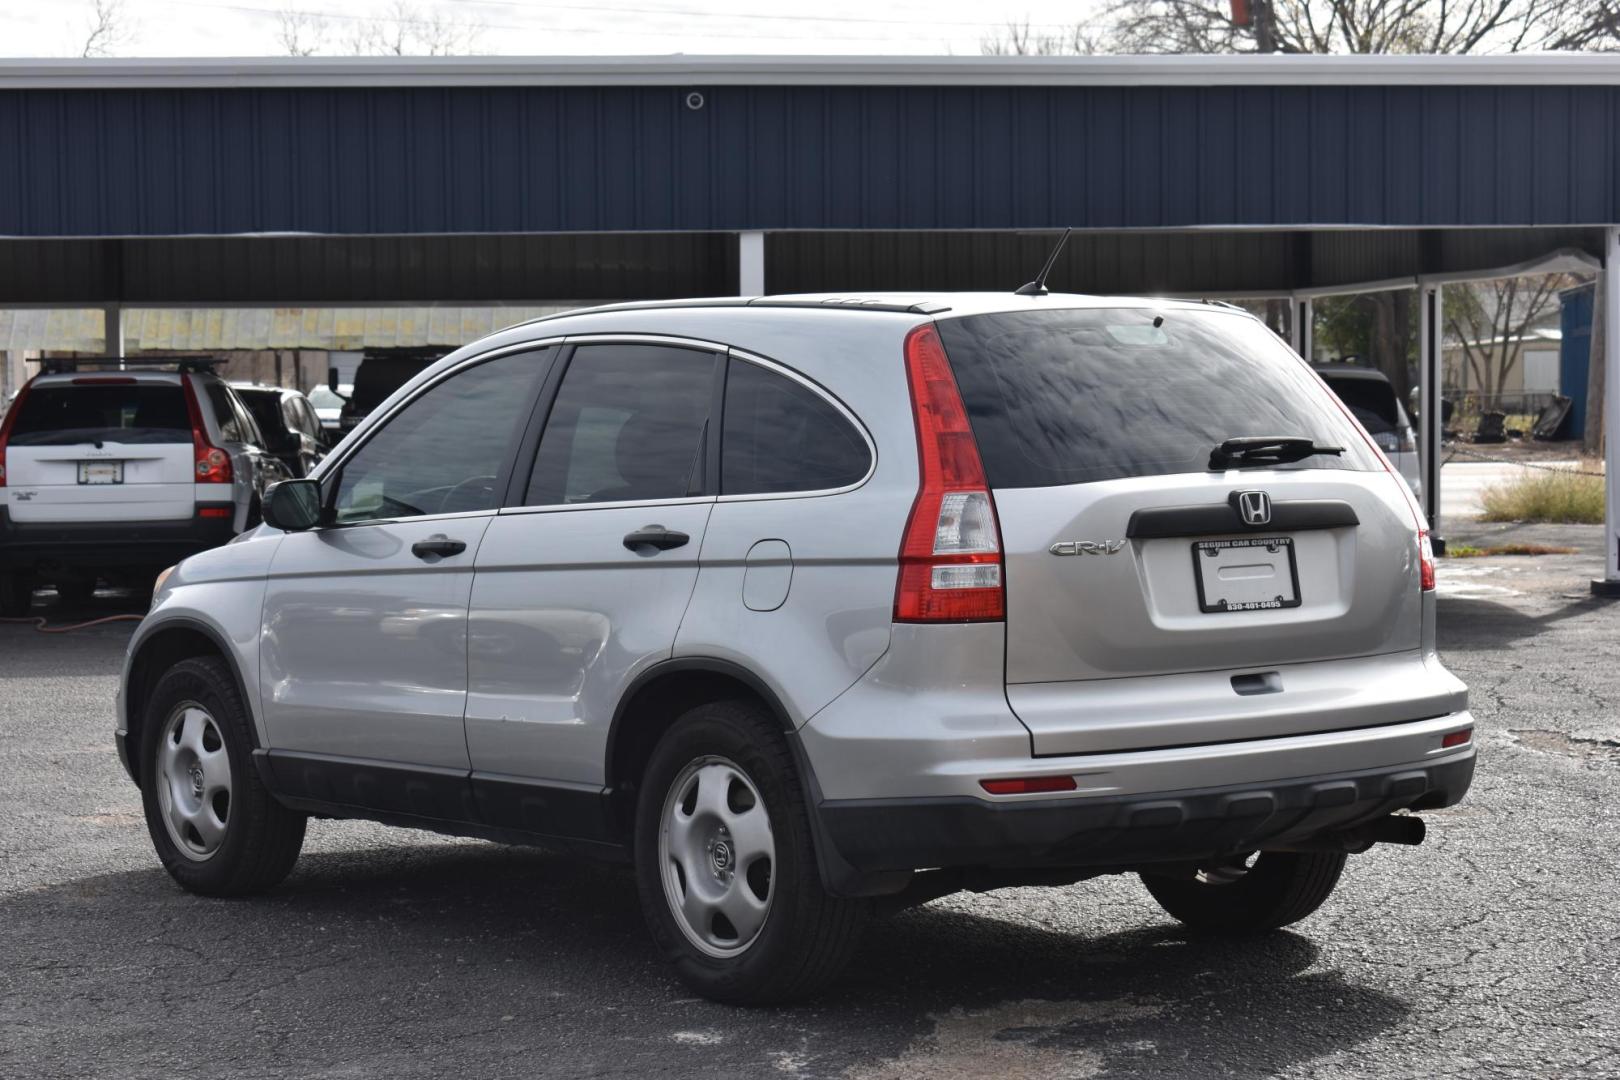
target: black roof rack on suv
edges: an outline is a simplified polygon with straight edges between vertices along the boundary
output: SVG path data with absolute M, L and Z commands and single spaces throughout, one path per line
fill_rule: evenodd
M 116 370 L 164 368 L 171 367 L 179 373 L 212 373 L 217 366 L 225 362 L 224 358 L 214 357 L 82 357 L 78 358 L 45 358 L 41 360 L 41 373 L 50 374 L 81 370 Z

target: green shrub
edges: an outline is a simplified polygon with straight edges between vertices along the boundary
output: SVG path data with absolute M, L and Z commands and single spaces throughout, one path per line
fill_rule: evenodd
M 1482 513 L 1481 520 L 1597 524 L 1604 523 L 1604 482 L 1601 477 L 1568 471 L 1530 471 L 1507 483 L 1486 488 L 1481 494 Z

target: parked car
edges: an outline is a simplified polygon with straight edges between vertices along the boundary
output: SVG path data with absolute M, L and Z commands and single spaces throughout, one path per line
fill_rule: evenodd
M 266 449 L 250 415 L 230 387 L 204 361 L 129 362 L 128 370 L 96 370 L 106 363 L 48 360 L 45 372 L 25 384 L 0 427 L 0 616 L 25 614 L 35 585 L 50 582 L 65 599 L 87 598 L 99 580 L 149 584 L 159 569 L 183 557 L 223 543 L 259 521 L 261 496 L 268 485 L 289 475 Z
M 1325 364 L 1315 368 L 1338 397 L 1343 401 L 1404 478 L 1418 500 L 1422 501 L 1422 479 L 1414 430 L 1387 376 L 1377 369 L 1349 364 Z
M 306 477 L 325 453 L 326 444 L 322 426 L 309 399 L 297 390 L 246 384 L 233 384 L 233 388 L 250 412 L 266 442 L 266 448 L 280 460 L 292 477 Z
M 1418 811 L 1456 804 L 1470 784 L 1475 756 L 1465 688 L 1436 658 L 1434 564 L 1414 498 L 1307 366 L 1253 317 L 1226 307 L 1169 301 L 950 293 L 926 298 L 816 296 L 609 307 L 515 326 L 455 352 L 416 378 L 315 471 L 271 489 L 264 525 L 224 550 L 191 557 L 167 574 L 126 655 L 116 736 L 163 866 L 190 891 L 231 896 L 273 887 L 297 859 L 308 814 L 362 818 L 630 860 L 653 940 L 695 991 L 722 1001 L 782 1001 L 809 993 L 838 975 L 873 912 L 951 893 L 1137 873 L 1166 912 L 1200 931 L 1243 934 L 1295 923 L 1328 899 L 1351 852 L 1423 838 Z
M 341 384 L 335 389 L 323 385 L 314 387 L 308 395 L 323 430 L 329 439 L 335 441 L 341 430 L 340 420 L 344 402 L 353 392 L 353 384 Z

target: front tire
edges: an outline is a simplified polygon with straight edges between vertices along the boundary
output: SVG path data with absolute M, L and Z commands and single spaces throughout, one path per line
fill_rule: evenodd
M 635 859 L 640 899 L 653 940 L 687 986 L 711 1000 L 742 1004 L 770 1004 L 802 998 L 823 988 L 841 973 L 854 951 L 871 909 L 867 901 L 835 898 L 824 892 L 816 863 L 805 796 L 790 751 L 777 723 L 762 707 L 746 700 L 703 704 L 684 714 L 659 742 L 644 773 L 636 814 Z
M 218 657 L 184 659 L 167 670 L 155 685 L 143 715 L 140 777 L 146 821 L 158 857 L 171 876 L 188 891 L 211 896 L 238 896 L 264 891 L 281 882 L 296 861 L 304 837 L 306 816 L 281 806 L 263 785 L 251 758 L 253 743 L 251 723 L 230 671 Z
M 1147 890 L 1166 912 L 1197 932 L 1232 935 L 1255 934 L 1277 929 L 1302 920 L 1322 905 L 1337 885 L 1348 856 L 1342 852 L 1265 852 L 1251 858 L 1201 872 L 1195 877 L 1170 877 L 1144 873 L 1140 876 Z

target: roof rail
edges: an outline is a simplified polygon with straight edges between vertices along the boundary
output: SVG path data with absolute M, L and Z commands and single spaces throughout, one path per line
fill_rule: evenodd
M 114 370 L 170 368 L 180 373 L 212 373 L 217 366 L 225 362 L 225 358 L 217 357 L 97 357 L 57 358 L 53 357 L 41 359 L 41 373 L 52 374 L 82 370 Z

